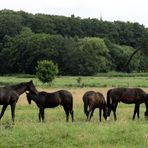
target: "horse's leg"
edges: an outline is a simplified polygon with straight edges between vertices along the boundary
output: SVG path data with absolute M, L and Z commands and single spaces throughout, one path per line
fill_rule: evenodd
M 89 119 L 90 111 L 87 111 L 87 117 L 86 121 L 90 120 Z
M 70 112 L 72 120 L 73 123 L 74 120 L 74 111 L 72 109 Z
M 41 108 L 39 108 L 39 122 L 41 122 Z
M 69 111 L 66 106 L 65 108 L 64 106 L 64 110 L 66 114 L 66 122 L 68 122 L 69 118 Z
M 69 111 L 66 111 L 66 122 L 68 122 L 69 118 Z
M 42 118 L 43 123 L 44 121 L 44 109 L 43 107 L 41 112 Z
M 146 110 L 144 114 L 146 119 L 148 118 L 148 103 L 146 101 L 145 104 Z
M 2 110 L 0 116 L 0 121 L 2 117 L 3 116 L 6 109 L 8 105 L 3 105 Z
M 135 117 L 135 116 L 137 112 L 137 116 L 139 116 L 138 110 L 139 112 L 139 107 L 140 105 L 139 104 L 135 104 L 134 112 L 132 120 L 133 119 L 134 121 Z M 139 118 L 140 117 L 138 117 L 138 118 Z
M 90 121 L 93 115 L 93 113 L 95 109 L 96 108 L 92 108 L 91 111 L 90 118 L 89 116 L 89 121 Z
M 15 109 L 16 103 L 12 103 L 14 104 L 11 104 L 11 110 L 12 120 L 12 124 L 14 124 L 15 116 Z
M 139 120 L 140 115 L 139 117 L 140 108 L 140 104 L 138 104 L 137 109 L 137 116 Z
M 117 120 L 116 111 L 118 103 L 114 103 L 113 106 L 113 110 L 114 118 L 115 122 Z
M 99 117 L 101 123 L 101 121 L 102 109 L 100 107 L 99 109 Z

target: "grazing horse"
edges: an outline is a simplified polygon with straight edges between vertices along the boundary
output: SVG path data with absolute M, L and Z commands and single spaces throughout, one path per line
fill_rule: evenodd
M 38 94 L 36 94 L 29 92 L 31 93 L 26 93 L 27 99 L 29 104 L 31 104 L 31 100 L 33 100 L 37 105 L 39 109 L 39 121 L 44 121 L 44 109 L 47 108 L 53 108 L 59 106 L 57 105 L 62 105 L 66 114 L 66 120 L 68 123 L 69 117 L 69 112 L 71 115 L 72 121 L 74 120 L 73 109 L 73 99 L 72 94 L 68 91 L 64 90 L 60 90 L 52 93 L 48 93 L 43 91 L 42 92 L 38 92 Z
M 135 118 L 136 112 L 137 114 L 138 119 L 139 117 L 139 108 L 141 103 L 145 103 L 147 109 L 145 113 L 145 116 L 148 116 L 148 96 L 142 89 L 138 88 L 116 88 L 108 90 L 107 95 L 107 105 L 108 118 L 106 119 L 109 119 L 110 113 L 112 109 L 114 116 L 114 120 L 117 120 L 116 114 L 116 110 L 118 103 L 118 102 L 122 102 L 128 104 L 135 104 L 134 112 L 133 115 L 133 119 L 132 117 L 133 121 Z
M 25 82 L 14 85 L 2 87 L 0 87 L 0 105 L 3 105 L 2 110 L 0 116 L 0 120 L 4 114 L 5 111 L 8 105 L 12 106 L 11 107 L 12 122 L 14 125 L 15 113 L 15 107 L 20 95 L 26 91 L 31 91 L 29 92 L 37 93 L 37 91 L 32 81 L 32 80 L 28 82 Z
M 91 91 L 87 91 L 84 95 L 83 97 L 84 107 L 84 113 L 86 114 L 87 118 L 87 120 L 91 120 L 91 118 L 93 115 L 94 110 L 97 108 L 99 108 L 99 113 L 100 121 L 101 123 L 101 117 L 102 111 L 103 109 L 103 115 L 106 121 L 107 116 L 106 111 L 106 102 L 104 97 L 102 93 L 98 92 Z

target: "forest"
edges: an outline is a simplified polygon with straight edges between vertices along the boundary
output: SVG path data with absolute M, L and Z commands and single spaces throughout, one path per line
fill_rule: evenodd
M 71 15 L 71 17 L 53 15 L 41 14 L 31 14 L 23 11 L 19 11 L 5 10 L 0 10 L 0 75 L 9 74 L 15 74 L 19 73 L 28 74 L 35 74 L 36 70 L 37 62 L 40 60 L 51 60 L 58 65 L 59 73 L 61 75 L 80 75 L 89 76 L 104 72 L 114 71 L 137 72 L 148 72 L 148 29 L 143 25 L 136 22 L 135 23 L 131 22 L 114 21 L 114 22 L 105 21 L 99 18 L 88 18 L 82 19 L 82 18 Z

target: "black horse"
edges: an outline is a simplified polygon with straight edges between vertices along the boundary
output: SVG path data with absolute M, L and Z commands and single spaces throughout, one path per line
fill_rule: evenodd
M 102 109 L 103 111 L 103 115 L 106 121 L 107 116 L 106 107 L 106 102 L 104 97 L 102 93 L 99 92 L 89 91 L 85 93 L 83 97 L 84 107 L 84 113 L 86 114 L 87 118 L 87 120 L 91 120 L 91 118 L 93 115 L 94 110 L 97 108 L 99 108 L 99 113 L 100 121 L 101 123 L 101 119 Z
M 145 103 L 147 110 L 146 108 L 145 116 L 148 116 L 148 96 L 142 89 L 138 88 L 116 88 L 108 90 L 107 95 L 108 117 L 110 116 L 111 109 L 113 112 L 114 116 L 114 120 L 117 120 L 116 114 L 116 110 L 117 106 L 120 101 L 127 104 L 135 104 L 134 112 L 133 114 L 133 119 L 132 117 L 133 121 L 135 118 L 136 112 L 137 114 L 138 119 L 139 117 L 139 111 L 140 105 L 141 103 Z
M 73 99 L 72 94 L 68 91 L 64 90 L 60 90 L 52 93 L 48 93 L 43 91 L 42 92 L 38 92 L 38 94 L 36 94 L 29 92 L 31 93 L 26 93 L 27 99 L 29 103 L 30 104 L 31 104 L 31 100 L 33 100 L 37 105 L 39 109 L 39 121 L 44 121 L 44 109 L 47 108 L 53 108 L 59 106 L 57 105 L 62 105 L 66 114 L 66 120 L 68 123 L 69 117 L 69 112 L 71 115 L 72 121 L 74 120 L 73 109 Z
M 28 82 L 26 82 L 20 83 L 16 85 L 1 87 L 0 88 L 0 105 L 3 105 L 2 110 L 0 116 L 0 120 L 4 114 L 5 111 L 8 105 L 12 106 L 11 107 L 11 109 L 12 121 L 14 125 L 15 113 L 15 107 L 20 95 L 26 91 L 31 91 L 29 92 L 37 93 L 37 91 L 32 81 L 32 80 Z

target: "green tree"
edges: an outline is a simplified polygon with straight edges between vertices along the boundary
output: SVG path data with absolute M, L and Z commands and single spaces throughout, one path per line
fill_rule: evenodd
M 0 13 L 0 41 L 2 40 L 5 35 L 14 36 L 19 33 L 20 29 L 21 30 L 23 26 L 23 18 L 16 12 L 9 10 L 1 10 Z
M 71 43 L 69 39 L 69 41 L 69 46 L 66 46 L 64 50 L 65 51 L 63 55 L 63 63 L 64 70 L 62 71 L 66 72 L 66 75 L 93 75 L 99 72 L 105 72 L 109 70 L 110 63 L 109 58 L 110 58 L 109 53 L 109 51 L 105 44 L 103 39 L 97 38 L 84 38 L 82 39 L 77 40 L 79 41 L 75 41 L 71 39 Z M 67 45 L 68 45 L 68 43 L 66 44 Z
M 7 37 L 5 42 L 6 42 L 4 47 L 2 50 L 0 56 L 2 61 L 4 58 L 9 56 L 9 57 L 7 61 L 9 68 L 6 69 L 12 72 L 10 73 L 25 73 L 34 74 L 35 72 L 35 68 L 37 64 L 37 61 L 42 60 L 47 60 L 51 59 L 53 61 L 57 63 L 60 63 L 59 59 L 60 55 L 59 55 L 63 42 L 63 37 L 59 35 L 51 35 L 43 33 L 33 33 L 31 29 L 27 27 L 24 27 L 20 33 L 21 34 L 19 34 L 12 38 Z M 1 68 L 0 70 L 1 72 Z
M 51 61 L 45 60 L 41 60 L 43 61 L 38 61 L 38 64 L 36 68 L 36 74 L 39 80 L 43 82 L 44 83 L 51 83 L 54 79 L 55 77 L 58 73 L 58 66 Z
M 122 71 L 123 67 L 128 59 L 128 58 L 132 53 L 135 49 L 129 46 L 121 45 L 113 44 L 109 47 L 108 48 L 110 49 L 110 53 L 112 58 L 111 57 L 112 61 L 112 70 L 118 71 Z M 139 67 L 140 61 L 140 54 L 137 54 L 133 59 L 129 65 L 127 66 L 126 71 L 128 72 L 137 71 Z

